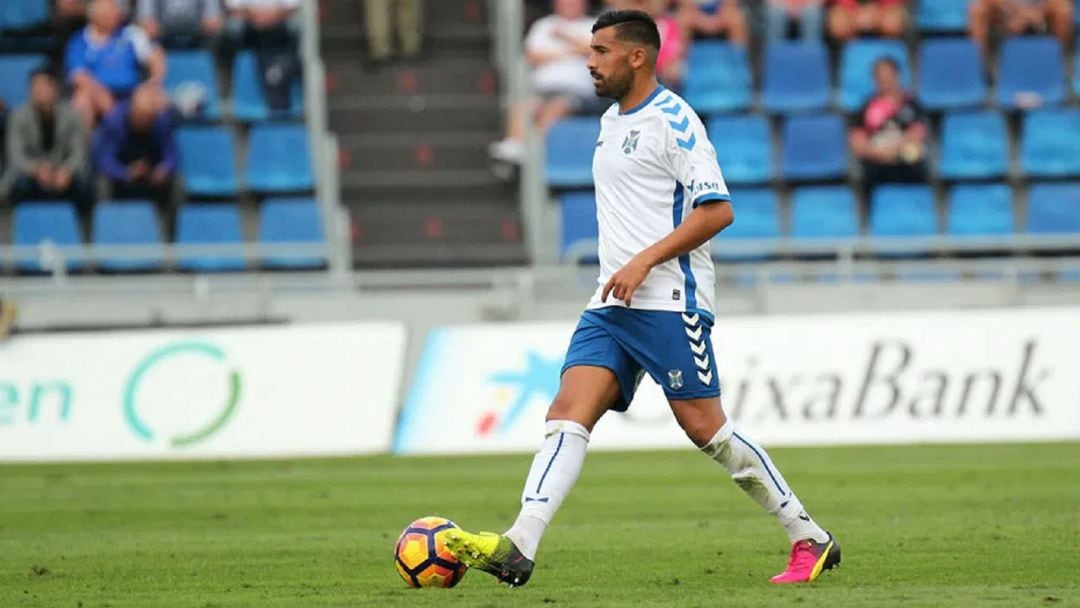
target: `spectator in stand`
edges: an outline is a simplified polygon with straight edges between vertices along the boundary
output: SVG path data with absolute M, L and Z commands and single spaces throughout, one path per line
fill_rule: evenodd
M 612 10 L 639 10 L 647 13 L 655 20 L 661 39 L 661 47 L 657 58 L 656 71 L 659 80 L 668 88 L 678 89 L 681 85 L 685 64 L 686 53 L 690 42 L 683 22 L 668 11 L 672 3 L 668 0 L 609 0 L 606 4 Z
M 111 181 L 114 196 L 118 198 L 152 198 L 163 204 L 169 200 L 173 179 L 178 163 L 178 154 L 171 120 L 167 111 L 161 109 L 156 91 L 144 86 L 136 90 L 129 100 L 118 103 L 114 109 L 103 121 L 94 136 L 92 155 L 95 169 Z
M 68 198 L 75 201 L 83 212 L 88 212 L 91 205 L 91 190 L 87 173 L 87 139 L 84 125 L 70 106 L 60 99 L 60 88 L 55 78 L 46 68 L 39 68 L 30 75 L 30 99 L 10 115 L 7 130 L 7 171 L 3 179 L 4 191 L 9 192 L 12 202 L 41 198 Z
M 678 0 L 680 18 L 689 32 L 698 37 L 726 37 L 731 43 L 746 47 L 749 41 L 749 28 L 747 18 L 739 0 Z
M 138 0 L 136 18 L 139 24 L 151 39 L 159 41 L 165 46 L 171 48 L 187 48 L 199 46 L 216 47 L 224 25 L 223 16 L 219 0 Z
M 393 41 L 395 34 L 400 45 L 400 55 L 402 59 L 411 60 L 420 55 L 423 27 L 421 16 L 422 9 L 420 0 L 364 0 L 371 61 L 375 63 L 382 63 L 390 60 L 393 55 Z
M 828 9 L 827 24 L 830 37 L 837 42 L 843 43 L 861 35 L 880 36 L 899 39 L 903 34 L 907 19 L 907 12 L 903 0 L 832 0 L 832 6 Z
M 877 185 L 882 183 L 923 182 L 927 181 L 926 156 L 927 122 L 924 112 L 913 95 L 903 89 L 900 79 L 900 67 L 893 58 L 884 57 L 877 60 L 872 69 L 876 87 L 875 94 L 860 111 L 859 125 L 852 129 L 849 137 L 851 149 L 862 163 L 865 189 L 867 194 Z
M 300 0 L 225 0 L 229 13 L 227 33 L 232 48 L 246 47 L 255 48 L 260 77 L 267 102 L 272 112 L 277 113 L 287 111 L 292 105 L 292 87 L 300 71 L 297 43 L 299 39 L 299 14 Z
M 1030 33 L 1049 33 L 1058 38 L 1066 49 L 1071 42 L 1075 25 L 1073 1 L 1067 0 L 974 0 L 969 6 L 971 36 L 985 51 L 988 46 L 991 31 L 996 27 L 1001 27 L 1009 35 L 1015 36 Z
M 88 25 L 69 39 L 65 55 L 68 79 L 73 88 L 72 103 L 88 127 L 92 128 L 98 118 L 110 112 L 118 100 L 126 99 L 143 81 L 143 69 L 147 74 L 145 84 L 159 88 L 165 76 L 166 60 L 163 51 L 152 43 L 141 28 L 132 25 L 124 26 L 121 7 L 116 0 L 91 0 L 87 9 Z
M 767 20 L 767 37 L 772 41 L 788 39 L 788 30 L 793 24 L 798 26 L 799 38 L 804 41 L 822 41 L 823 13 L 824 0 L 767 0 L 765 8 Z
M 14 326 L 17 310 L 14 304 L 9 301 L 6 302 L 0 298 L 0 342 L 3 342 L 10 334 Z
M 528 116 L 532 117 L 539 131 L 543 133 L 554 123 L 596 99 L 593 81 L 586 66 L 590 43 L 593 20 L 587 13 L 587 0 L 553 0 L 553 13 L 534 22 L 529 30 L 524 43 L 526 61 L 531 67 L 531 89 L 536 99 L 530 101 L 523 107 L 512 107 L 508 113 L 506 138 L 491 145 L 490 153 L 496 159 L 514 163 L 520 162 L 524 154 L 524 138 Z

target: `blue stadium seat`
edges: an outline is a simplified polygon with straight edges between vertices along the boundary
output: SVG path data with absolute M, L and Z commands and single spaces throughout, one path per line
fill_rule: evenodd
M 777 113 L 789 113 L 824 109 L 829 103 L 831 95 L 826 48 L 820 41 L 790 43 L 772 42 L 766 50 L 761 102 L 766 111 Z
M 250 122 L 257 122 L 264 121 L 271 117 L 270 110 L 264 95 L 258 72 L 257 62 L 253 51 L 248 50 L 238 53 L 233 65 L 232 88 L 233 116 L 239 120 Z M 301 85 L 298 78 L 293 89 L 293 96 L 291 108 L 284 115 L 293 117 L 298 116 L 301 110 Z
M 712 248 L 713 256 L 719 259 L 734 261 L 746 261 L 766 259 L 771 255 L 767 249 L 749 252 L 742 251 L 727 253 L 725 244 L 736 239 L 761 239 L 778 238 L 781 234 L 781 224 L 777 194 L 771 189 L 748 189 L 739 191 L 734 198 L 736 221 L 712 240 Z
M 247 162 L 245 178 L 247 188 L 260 192 L 293 192 L 313 189 L 314 185 L 312 162 L 306 128 L 301 124 L 265 124 L 253 126 L 249 132 Z
M 814 186 L 797 188 L 793 191 L 792 198 L 791 233 L 793 237 L 805 239 L 820 239 L 853 238 L 859 236 L 859 222 L 856 201 L 851 189 L 846 186 Z
M 1027 175 L 1035 177 L 1061 177 L 1080 175 L 1080 109 L 1044 109 L 1025 114 L 1020 152 L 1021 167 Z
M 191 244 L 239 244 L 244 242 L 239 211 L 234 204 L 187 204 L 179 209 L 177 216 L 176 243 L 180 245 Z M 244 270 L 247 263 L 242 256 L 221 256 L 205 257 L 179 256 L 178 267 L 183 270 L 199 272 L 210 272 Z
M 952 190 L 948 213 L 947 234 L 954 236 L 974 236 L 1007 235 L 1016 231 L 1011 188 L 1005 184 L 985 184 L 973 185 L 958 185 Z
M 917 25 L 920 32 L 928 33 L 963 32 L 967 30 L 968 22 L 968 5 L 970 0 L 920 0 L 918 8 Z
M 696 41 L 690 50 L 684 85 L 683 96 L 700 114 L 742 110 L 749 107 L 751 100 L 751 77 L 749 64 L 745 50 L 732 44 L 716 41 Z
M 12 218 L 12 244 L 18 246 L 36 246 L 46 242 L 62 247 L 82 244 L 78 219 L 71 203 L 62 201 L 22 202 L 15 206 Z M 49 270 L 40 265 L 38 260 L 21 260 L 15 265 L 20 271 L 40 272 Z M 68 260 L 65 265 L 68 270 L 75 270 L 83 267 L 84 263 Z
M 109 271 L 143 271 L 160 270 L 163 262 L 162 239 L 155 205 L 148 201 L 131 200 L 122 202 L 106 202 L 95 206 L 91 240 L 94 245 L 157 245 L 156 253 L 142 258 L 97 256 L 97 267 Z
M 1027 221 L 1028 232 L 1039 234 L 1059 234 L 1080 232 L 1080 183 L 1057 183 L 1053 184 L 1035 184 L 1031 186 L 1029 193 Z
M 204 92 L 205 98 L 201 113 L 202 117 L 212 120 L 220 118 L 221 102 L 221 97 L 215 74 L 213 58 L 208 51 L 170 51 L 168 55 L 168 68 L 165 79 L 164 87 L 172 99 L 180 86 L 198 85 Z
M 856 111 L 867 102 L 874 89 L 872 74 L 872 67 L 877 60 L 885 56 L 894 58 L 901 65 L 901 79 L 906 88 L 910 83 L 910 71 L 906 50 L 902 42 L 895 40 L 869 39 L 857 39 L 847 44 L 843 49 L 840 70 L 840 105 L 842 109 L 849 112 Z
M 3 0 L 0 4 L 0 29 L 17 30 L 27 30 L 45 24 L 49 18 L 49 8 L 52 3 L 47 0 Z
M 762 183 L 771 180 L 775 174 L 775 165 L 768 122 L 765 118 L 757 115 L 728 115 L 712 117 L 708 122 L 708 135 L 716 150 L 725 180 L 730 183 Z
M 983 78 L 984 70 L 981 54 L 975 44 L 968 38 L 942 38 L 922 41 L 921 52 L 921 62 L 918 89 L 920 102 L 929 110 L 940 110 L 979 106 L 985 102 L 987 94 L 987 88 Z
M 1005 123 L 1001 113 L 990 111 L 951 113 L 945 116 L 942 124 L 941 143 L 941 153 L 939 167 L 941 176 L 948 180 L 983 179 L 996 178 L 1004 175 L 1007 169 L 1007 137 Z
M 798 181 L 837 179 L 847 174 L 847 148 L 844 127 L 840 117 L 832 114 L 822 114 L 809 116 L 792 115 L 786 119 L 783 130 L 783 144 L 781 170 L 784 179 Z
M 592 159 L 600 133 L 600 122 L 594 117 L 572 117 L 558 122 L 551 127 L 546 137 L 546 167 L 548 184 L 553 187 L 583 187 L 592 185 Z M 619 145 L 620 142 L 611 142 L 606 145 Z
M 999 104 L 1007 108 L 1021 108 L 1026 106 L 1025 97 L 1032 97 L 1047 105 L 1057 104 L 1065 100 L 1065 74 L 1061 46 L 1057 39 L 1049 36 L 1032 36 L 1006 39 L 1002 46 L 1000 71 L 997 96 Z
M 870 220 L 870 235 L 877 237 L 931 236 L 938 234 L 937 214 L 933 194 L 929 186 L 923 185 L 890 185 L 878 186 L 873 193 Z
M 596 244 L 598 233 L 595 198 L 593 192 L 589 191 L 565 192 L 560 198 L 562 221 L 562 232 L 561 255 L 568 261 L 586 260 L 595 262 Z
M 318 205 L 314 199 L 266 199 L 260 208 L 259 244 L 285 243 L 321 244 L 326 243 Z M 270 268 L 289 269 L 312 269 L 326 266 L 326 256 L 265 255 L 261 257 L 263 265 Z
M 187 194 L 197 196 L 234 196 L 238 190 L 237 172 L 235 167 L 236 149 L 233 134 L 229 128 L 204 126 L 194 127 L 189 126 L 178 130 L 177 141 L 181 157 L 181 169 Z
M 29 95 L 29 76 L 32 71 L 45 63 L 46 57 L 39 55 L 0 55 L 0 100 L 4 100 L 10 111 L 24 103 Z

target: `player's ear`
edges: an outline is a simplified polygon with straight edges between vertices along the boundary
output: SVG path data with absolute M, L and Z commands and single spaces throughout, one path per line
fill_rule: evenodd
M 648 53 L 644 47 L 638 46 L 633 48 L 630 54 L 630 63 L 632 68 L 639 69 L 645 65 L 648 60 Z

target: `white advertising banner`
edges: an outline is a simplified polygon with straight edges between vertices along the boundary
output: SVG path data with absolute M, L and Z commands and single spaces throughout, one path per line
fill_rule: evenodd
M 746 432 L 765 444 L 787 445 L 1080 439 L 1080 308 L 1019 308 L 993 310 L 719 318 L 712 333 L 725 409 Z M 545 411 L 558 387 L 561 366 L 574 323 L 542 323 L 446 327 L 431 332 L 397 429 L 395 451 L 405 453 L 532 451 L 541 442 Z M 674 421 L 660 388 L 646 377 L 627 414 L 608 413 L 595 428 L 591 445 L 598 448 L 683 447 L 690 445 Z
M 340 324 L 40 335 L 23 335 L 0 345 L 0 461 L 159 459 L 325 455 L 386 452 L 390 447 L 406 342 L 405 326 L 397 323 Z

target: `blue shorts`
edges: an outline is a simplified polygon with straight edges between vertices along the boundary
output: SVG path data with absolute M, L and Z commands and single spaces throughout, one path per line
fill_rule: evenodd
M 562 372 L 574 366 L 595 366 L 610 369 L 615 375 L 621 388 L 621 399 L 611 408 L 623 412 L 629 407 L 642 376 L 647 372 L 663 389 L 669 401 L 715 397 L 720 395 L 719 378 L 716 370 L 711 339 L 712 317 L 703 312 L 693 313 L 631 309 L 612 306 L 585 311 L 572 337 Z

